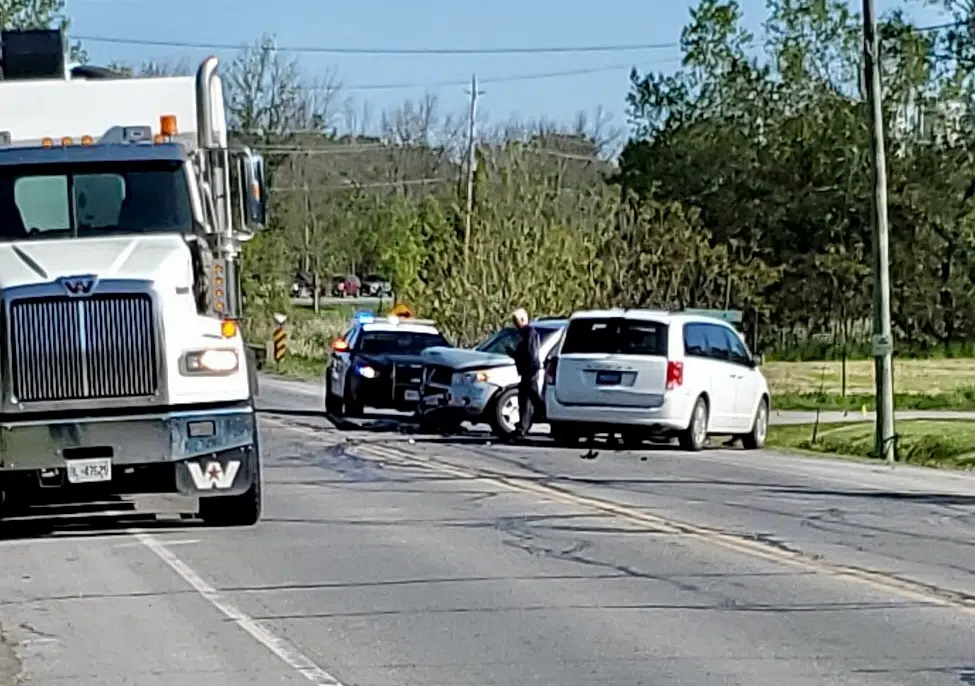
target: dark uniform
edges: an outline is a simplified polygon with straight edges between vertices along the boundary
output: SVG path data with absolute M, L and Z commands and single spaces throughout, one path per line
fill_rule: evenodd
M 520 337 L 516 346 L 513 357 L 520 379 L 518 387 L 519 412 L 520 420 L 517 426 L 516 435 L 520 437 L 527 435 L 532 423 L 533 411 L 536 403 L 541 406 L 542 401 L 538 393 L 536 384 L 537 376 L 540 370 L 539 351 L 540 343 L 537 331 L 530 324 L 519 328 Z

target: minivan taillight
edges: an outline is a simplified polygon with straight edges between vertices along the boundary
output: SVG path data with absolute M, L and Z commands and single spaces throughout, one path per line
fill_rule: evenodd
M 674 390 L 680 387 L 683 382 L 683 363 L 678 361 L 668 361 L 667 365 L 666 388 L 668 390 Z
M 546 360 L 545 369 L 545 383 L 554 385 L 555 381 L 558 363 L 558 357 L 552 357 Z

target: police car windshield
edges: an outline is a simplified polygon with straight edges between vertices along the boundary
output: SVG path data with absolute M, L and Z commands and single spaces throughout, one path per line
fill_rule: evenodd
M 444 337 L 439 334 L 430 333 L 389 331 L 368 331 L 363 333 L 360 345 L 360 351 L 365 354 L 379 355 L 394 354 L 418 354 L 427 348 L 437 346 L 448 346 L 449 344 Z
M 0 167 L 0 241 L 67 238 L 157 232 L 185 232 L 193 229 L 193 214 L 186 176 L 180 163 L 169 161 L 126 161 L 109 163 L 12 165 Z

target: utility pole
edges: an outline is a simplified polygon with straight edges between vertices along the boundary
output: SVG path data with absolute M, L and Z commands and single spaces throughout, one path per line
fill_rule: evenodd
M 309 269 L 312 273 L 312 289 L 313 310 L 317 315 L 320 311 L 320 303 L 319 296 L 320 287 L 319 278 L 320 264 L 317 251 L 312 259 L 313 241 L 317 241 L 317 220 L 313 208 L 310 189 L 306 180 L 304 187 L 306 219 L 305 232 L 305 246 Z
M 484 94 L 484 91 L 479 91 L 477 87 L 477 80 L 476 75 L 472 75 L 471 86 L 469 93 L 470 97 L 467 166 L 466 204 L 464 242 L 464 260 L 465 278 L 469 273 L 469 258 L 473 205 L 473 200 L 477 142 L 476 141 L 476 130 L 477 102 L 478 96 Z
M 863 40 L 866 101 L 868 105 L 870 144 L 873 160 L 873 254 L 874 258 L 873 319 L 873 354 L 875 359 L 876 413 L 875 443 L 878 456 L 882 456 L 888 464 L 894 465 L 896 454 L 894 416 L 892 359 L 893 347 L 891 319 L 891 303 L 889 265 L 889 242 L 886 169 L 882 97 L 879 60 L 880 48 L 877 28 L 875 0 L 863 0 Z

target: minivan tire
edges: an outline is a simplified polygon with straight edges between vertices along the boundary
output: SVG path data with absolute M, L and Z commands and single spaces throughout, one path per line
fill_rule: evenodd
M 769 404 L 766 398 L 763 397 L 760 402 L 756 411 L 751 430 L 749 433 L 741 436 L 743 448 L 747 450 L 754 450 L 761 449 L 765 447 L 767 437 L 769 420 Z
M 709 414 L 707 402 L 703 396 L 699 396 L 694 405 L 688 427 L 679 433 L 678 440 L 680 447 L 685 450 L 695 452 L 700 451 L 704 446 L 707 440 L 707 430 Z

